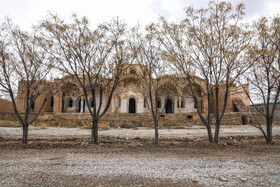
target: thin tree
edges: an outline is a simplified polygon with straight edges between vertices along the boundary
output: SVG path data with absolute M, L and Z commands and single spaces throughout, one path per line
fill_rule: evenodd
M 7 93 L 10 97 L 15 113 L 23 128 L 23 134 L 22 143 L 27 145 L 28 135 L 28 128 L 37 118 L 41 112 L 45 104 L 56 92 L 56 86 L 47 80 L 51 78 L 50 74 L 52 69 L 52 63 L 48 61 L 46 53 L 42 49 L 36 36 L 36 30 L 31 33 L 22 31 L 19 27 L 13 25 L 11 20 L 7 18 L 2 25 L 2 29 L 0 35 L 0 83 L 1 91 Z M 43 100 L 38 108 L 37 112 L 33 112 L 35 102 L 39 97 Z M 24 104 L 22 108 L 17 104 L 17 100 L 23 100 Z
M 250 67 L 251 62 L 246 60 L 246 51 L 249 45 L 251 38 L 251 33 L 245 25 L 241 25 L 240 21 L 244 13 L 244 4 L 237 5 L 235 13 L 230 2 L 223 2 L 210 1 L 208 8 L 195 9 L 191 7 L 186 8 L 186 18 L 179 24 L 171 23 L 170 25 L 163 17 L 158 27 L 158 39 L 162 42 L 166 49 L 166 57 L 177 69 L 180 73 L 184 75 L 187 81 L 196 106 L 199 106 L 198 100 L 194 91 L 198 86 L 206 96 L 208 105 L 207 118 L 201 112 L 200 107 L 197 108 L 198 113 L 204 125 L 207 127 L 209 142 L 213 142 L 218 143 L 220 124 L 226 109 L 230 87 L 234 84 L 234 81 Z M 213 139 L 211 127 L 211 108 L 213 109 L 215 122 L 215 134 Z M 193 73 L 205 80 L 205 85 L 201 86 L 197 83 L 192 73 Z
M 146 27 L 146 33 L 145 35 L 140 32 L 138 28 L 134 30 L 134 36 L 135 42 L 134 44 L 137 50 L 137 61 L 141 68 L 139 86 L 140 91 L 144 97 L 144 101 L 150 112 L 152 116 L 154 124 L 155 134 L 154 144 L 158 146 L 158 137 L 159 121 L 164 111 L 167 100 L 164 101 L 163 107 L 160 98 L 159 100 L 160 93 L 164 93 L 167 98 L 169 97 L 172 92 L 172 88 L 168 85 L 174 83 L 172 76 L 163 76 L 168 72 L 168 68 L 167 63 L 162 60 L 162 47 L 161 43 L 157 41 L 155 33 L 156 32 L 155 25 L 151 24 Z
M 50 45 L 47 50 L 52 57 L 58 64 L 58 68 L 63 72 L 75 78 L 79 86 L 82 88 L 85 100 L 90 114 L 92 118 L 92 130 L 91 135 L 93 144 L 98 144 L 98 120 L 103 117 L 109 109 L 113 94 L 119 82 L 120 76 L 123 70 L 123 65 L 128 64 L 132 61 L 133 55 L 130 51 L 129 45 L 125 36 L 127 33 L 127 28 L 126 24 L 117 18 L 108 23 L 101 24 L 94 30 L 90 29 L 89 20 L 85 17 L 80 18 L 76 15 L 72 15 L 72 23 L 67 23 L 56 15 L 49 14 L 51 16 L 40 25 L 44 29 L 41 34 L 46 38 L 46 42 Z M 92 97 L 92 103 L 90 103 L 90 97 Z M 103 101 L 106 96 L 106 100 L 104 103 Z
M 249 81 L 251 92 L 246 92 L 253 106 L 257 112 L 259 114 L 265 118 L 266 132 L 262 125 L 261 120 L 253 120 L 257 123 L 252 125 L 260 129 L 264 136 L 267 143 L 272 143 L 272 128 L 276 109 L 279 105 L 280 83 L 280 17 L 276 16 L 272 18 L 268 17 L 263 17 L 258 20 L 254 25 L 255 30 L 256 34 L 252 43 L 249 59 L 254 61 L 252 68 L 243 76 Z M 256 101 L 262 103 L 260 107 L 256 105 Z

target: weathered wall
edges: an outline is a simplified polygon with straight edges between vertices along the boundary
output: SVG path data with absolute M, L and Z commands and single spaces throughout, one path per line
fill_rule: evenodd
M 0 99 L 0 112 L 13 112 L 14 111 L 13 106 L 11 101 L 4 99 Z
M 18 84 L 18 88 L 17 103 L 16 101 L 17 107 L 19 112 L 23 112 L 25 111 L 26 103 L 26 94 L 25 83 L 21 81 L 19 81 Z M 42 105 L 47 95 L 46 93 L 42 93 L 35 101 L 34 106 L 34 112 L 38 112 Z M 51 104 L 51 98 L 49 98 L 46 102 L 42 109 L 42 112 L 53 112 L 53 107 Z M 46 84 L 53 84 L 50 82 L 45 82 L 45 83 L 39 86 L 38 90 L 44 90 Z

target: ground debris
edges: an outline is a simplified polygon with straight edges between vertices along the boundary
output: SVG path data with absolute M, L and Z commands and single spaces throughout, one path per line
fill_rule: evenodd
M 229 136 L 233 138 L 221 137 L 218 144 L 213 144 L 209 143 L 206 137 L 168 137 L 160 136 L 159 141 L 159 146 L 154 145 L 154 138 L 144 136 L 136 137 L 118 137 L 113 135 L 100 135 L 99 138 L 100 145 L 92 145 L 90 135 L 62 136 L 48 136 L 42 137 L 40 134 L 31 136 L 27 145 L 21 145 L 21 137 L 5 136 L 0 140 L 0 186 L 226 186 L 259 186 L 264 184 L 267 186 L 279 186 L 280 182 L 279 174 L 280 168 L 280 144 L 270 145 L 266 144 L 262 136 Z M 280 136 L 276 134 L 273 138 L 279 143 Z M 123 132 L 115 131 L 124 134 L 128 132 L 126 129 L 122 129 Z

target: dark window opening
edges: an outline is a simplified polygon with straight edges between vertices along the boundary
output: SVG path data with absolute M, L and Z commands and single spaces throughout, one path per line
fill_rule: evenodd
M 68 107 L 73 107 L 73 100 L 71 98 L 68 102 Z
M 242 116 L 242 125 L 244 125 L 248 124 L 248 120 L 247 116 Z
M 188 115 L 187 118 L 188 119 L 192 119 L 194 117 L 192 115 Z
M 51 107 L 55 106 L 54 105 L 54 97 L 51 97 Z
M 157 108 L 161 108 L 161 99 L 159 97 L 157 100 Z
M 171 99 L 167 99 L 165 108 L 165 112 L 168 113 L 173 113 L 172 108 L 172 100 Z
M 185 102 L 183 97 L 181 100 L 181 108 L 185 108 Z
M 34 110 L 35 106 L 35 102 L 36 101 L 32 102 L 31 107 L 32 110 Z
M 129 113 L 136 113 L 136 102 L 134 98 L 130 98 L 129 101 Z

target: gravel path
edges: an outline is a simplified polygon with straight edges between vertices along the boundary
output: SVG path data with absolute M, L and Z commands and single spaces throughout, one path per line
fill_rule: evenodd
M 21 128 L 0 128 L 0 164 L 0 186 L 161 186 L 276 186 L 280 186 L 280 166 L 279 143 L 280 127 L 274 127 L 273 132 L 278 138 L 275 145 L 260 144 L 259 142 L 252 143 L 211 146 L 203 143 L 192 146 L 197 140 L 190 141 L 191 138 L 206 137 L 206 130 L 200 126 L 195 126 L 187 129 L 160 129 L 160 136 L 167 138 L 178 138 L 187 137 L 189 142 L 180 147 L 176 146 L 167 147 L 136 146 L 122 146 L 122 142 L 108 143 L 99 146 L 89 145 L 85 147 L 77 146 L 74 142 L 74 146 L 43 148 L 44 142 L 53 142 L 47 140 L 35 141 L 43 137 L 56 138 L 53 143 L 63 143 L 63 137 L 69 141 L 74 141 L 79 142 L 86 135 L 90 135 L 90 130 L 79 130 L 75 128 L 50 128 L 38 130 L 30 128 L 29 137 L 33 137 L 33 147 L 29 148 L 20 144 Z M 108 136 L 117 141 L 114 137 L 129 138 L 124 142 L 135 141 L 134 137 L 152 139 L 154 134 L 153 129 L 141 129 L 137 130 L 127 129 L 114 129 L 99 132 L 100 135 Z M 221 129 L 221 136 L 261 135 L 259 131 L 251 126 L 228 126 Z M 5 149 L 6 144 L 10 146 L 9 142 L 14 143 L 18 148 Z
M 28 133 L 30 137 L 35 136 L 47 137 L 50 136 L 71 136 L 90 135 L 91 131 L 90 129 L 64 128 L 55 128 L 51 127 L 46 129 L 41 129 L 37 130 L 30 127 Z M 207 132 L 204 126 L 193 126 L 186 129 L 160 129 L 158 134 L 162 137 L 169 138 L 181 138 L 186 137 L 190 138 L 199 137 L 207 137 Z M 99 131 L 99 135 L 109 136 L 114 137 L 120 137 L 124 138 L 127 137 L 132 138 L 136 137 L 147 138 L 152 138 L 154 135 L 154 130 L 152 129 L 141 128 L 136 130 L 130 129 L 113 129 L 109 130 Z M 261 132 L 256 128 L 252 126 L 222 126 L 220 130 L 220 137 L 227 136 L 254 135 L 258 135 L 262 136 Z M 12 127 L 0 127 L 0 136 L 4 137 L 11 136 L 21 136 L 22 132 L 21 128 L 17 127 L 18 128 Z M 280 126 L 275 126 L 272 133 L 280 135 Z
M 280 171 L 279 158 L 217 158 L 206 158 L 208 157 L 195 158 L 185 157 L 184 155 L 173 153 L 159 152 L 152 154 L 140 152 L 120 153 L 113 153 L 109 154 L 99 153 L 66 153 L 62 151 L 53 152 L 49 150 L 45 150 L 38 152 L 30 149 L 25 151 L 5 154 L 1 153 L 0 169 L 0 186 L 17 186 L 20 184 L 28 186 L 50 186 L 71 185 L 85 184 L 82 182 L 92 181 L 86 185 L 91 185 L 102 184 L 102 179 L 105 185 L 128 186 L 143 185 L 145 181 L 157 181 L 157 183 L 183 186 L 187 184 L 191 185 L 214 186 L 280 186 Z M 33 158 L 20 157 L 19 154 L 24 155 L 29 155 L 32 150 Z M 67 183 L 77 177 L 73 184 Z M 7 156 L 11 158 L 4 158 Z

